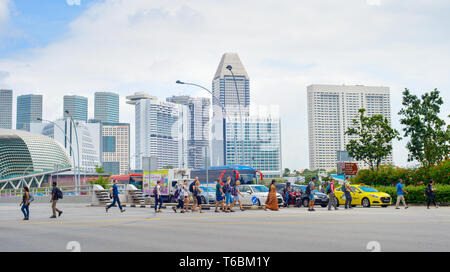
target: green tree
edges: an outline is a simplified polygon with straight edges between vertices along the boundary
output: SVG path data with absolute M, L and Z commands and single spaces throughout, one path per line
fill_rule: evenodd
M 350 140 L 346 147 L 349 155 L 359 161 L 363 161 L 368 164 L 371 170 L 379 169 L 382 159 L 388 156 L 392 151 L 392 139 L 400 139 L 398 131 L 390 127 L 389 120 L 381 115 L 374 115 L 370 117 L 365 117 L 365 109 L 363 108 L 359 110 L 359 120 L 357 117 L 353 121 L 353 126 L 349 127 L 345 134 L 352 136 L 357 136 L 357 139 Z
M 283 173 L 283 177 L 286 177 L 290 175 L 290 173 L 291 173 L 289 168 L 285 168 Z
M 421 163 L 423 167 L 428 168 L 442 161 L 450 152 L 450 127 L 445 128 L 445 121 L 439 118 L 440 107 L 444 103 L 437 89 L 429 93 L 423 94 L 420 99 L 415 95 L 411 94 L 409 90 L 405 89 L 403 93 L 403 99 L 402 103 L 404 107 L 398 113 L 404 117 L 400 120 L 403 127 L 404 136 L 410 138 L 407 144 L 409 152 L 408 157 L 408 161 L 417 161 Z
M 111 177 L 109 176 L 108 176 L 101 175 L 105 173 L 105 172 L 104 168 L 97 165 L 95 167 L 96 169 L 97 177 L 91 180 L 90 183 L 91 184 L 97 184 L 101 186 L 105 189 L 106 189 L 109 187 L 110 183 L 109 178 Z

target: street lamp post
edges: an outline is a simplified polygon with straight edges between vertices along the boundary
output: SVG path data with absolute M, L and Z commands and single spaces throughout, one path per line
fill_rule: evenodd
M 33 166 L 31 165 L 29 165 L 24 171 L 22 175 L 22 178 L 20 184 L 21 182 L 22 188 L 24 187 L 25 179 L 25 172 L 31 167 Z M 20 188 L 20 185 L 17 187 Z
M 39 121 L 47 122 L 52 124 L 59 129 L 60 129 L 65 138 L 65 143 L 67 142 L 67 138 L 66 134 L 62 128 L 55 122 L 48 120 L 43 119 L 41 118 L 37 118 L 38 122 Z M 76 186 L 76 181 L 75 166 L 76 168 L 74 152 L 73 147 L 71 142 L 69 142 L 69 147 L 73 155 L 72 156 L 74 172 L 75 180 L 75 188 Z M 80 167 L 80 163 L 78 159 L 78 170 Z
M 217 103 L 222 109 L 223 114 L 224 112 L 225 117 L 231 120 L 231 119 L 228 114 L 225 107 L 215 95 L 208 89 L 207 88 L 197 84 L 185 82 L 183 82 L 179 80 L 177 80 L 176 83 L 179 84 L 195 86 L 200 88 L 206 91 L 212 95 L 212 106 L 214 103 L 214 98 Z M 237 153 L 236 134 L 237 133 L 234 133 L 234 149 L 236 155 Z M 224 148 L 224 151 L 226 155 L 226 148 Z
M 239 109 L 240 118 L 241 128 L 241 136 L 242 140 L 241 149 L 241 163 L 242 165 L 245 163 L 244 160 L 244 144 L 245 132 L 243 126 L 242 117 L 242 113 L 240 100 L 237 83 L 235 77 L 235 76 L 232 70 L 232 66 L 231 65 L 227 65 L 226 68 L 227 69 L 231 72 L 235 86 Z
M 80 160 L 79 143 L 78 138 L 76 125 L 73 119 L 73 117 L 71 113 L 67 110 L 65 110 L 65 113 L 69 115 L 71 122 L 74 128 L 77 144 L 77 151 L 78 165 L 79 163 L 80 164 Z M 79 165 L 78 170 L 78 186 L 79 186 L 81 182 L 80 181 L 80 165 Z M 75 196 L 78 192 L 78 188 L 76 185 L 75 192 Z

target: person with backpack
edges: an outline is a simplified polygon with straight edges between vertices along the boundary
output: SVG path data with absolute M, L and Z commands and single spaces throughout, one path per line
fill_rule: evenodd
M 345 209 L 352 209 L 352 204 L 351 206 L 352 199 L 351 192 L 353 192 L 352 188 L 350 187 L 349 178 L 347 177 L 342 188 L 345 196 Z
M 197 177 L 195 182 L 194 180 L 193 194 L 193 198 L 195 199 L 194 204 L 192 208 L 191 212 L 195 212 L 195 210 L 198 204 L 200 214 L 201 213 L 203 213 L 202 209 L 202 205 L 201 194 L 202 190 L 200 188 L 200 183 L 198 179 Z
M 22 220 L 29 220 L 29 206 L 32 200 L 31 199 L 32 197 L 30 193 L 29 194 L 29 189 L 26 185 L 23 189 L 23 197 L 22 202 L 18 205 L 21 206 L 21 210 L 24 215 L 24 219 Z
M 119 208 L 122 214 L 126 210 L 122 208 L 121 203 L 119 197 L 119 191 L 117 186 L 118 182 L 117 180 L 114 180 L 114 183 L 112 188 L 110 188 L 110 194 L 113 199 L 113 201 L 110 205 L 105 207 L 106 211 L 106 212 L 117 203 Z
M 157 184 L 154 189 L 155 205 L 154 204 L 155 213 L 160 213 L 163 211 L 161 210 L 163 202 L 161 192 L 161 180 L 159 180 L 158 179 Z M 159 207 L 158 209 L 158 205 L 159 203 Z
M 184 201 L 185 197 L 184 190 L 184 186 L 183 182 L 180 182 L 177 186 L 177 188 L 174 194 L 174 198 L 177 199 L 178 203 L 179 204 L 175 207 L 172 207 L 172 208 L 176 214 L 178 208 L 182 209 L 181 210 L 181 213 L 184 213 Z
M 184 210 L 181 212 L 183 213 L 188 211 L 189 210 L 190 194 L 188 188 L 188 180 L 185 180 L 183 185 L 184 203 Z
M 189 191 L 192 198 L 193 203 L 191 208 L 191 212 L 193 209 L 192 209 L 195 205 L 195 208 L 198 204 L 198 202 L 196 196 L 196 182 L 198 181 L 198 177 L 195 177 L 195 179 L 189 186 Z
M 433 179 L 430 179 L 428 184 L 425 190 L 424 196 L 428 197 L 427 198 L 427 209 L 431 208 L 429 207 L 432 201 L 436 208 L 438 208 L 438 206 L 435 200 L 434 190 L 435 192 L 436 188 L 433 186 L 434 182 Z
M 290 197 L 291 189 L 290 182 L 287 182 L 284 189 L 285 203 L 284 207 L 285 206 L 287 208 L 289 207 Z
M 216 194 L 215 211 L 216 213 L 221 211 L 218 210 L 218 205 L 221 204 L 221 208 L 223 212 L 225 212 L 224 205 L 224 197 L 225 195 L 222 188 L 221 181 L 220 179 L 217 179 L 216 188 Z
M 308 207 L 308 211 L 315 211 L 314 207 L 315 199 L 314 189 L 316 189 L 315 184 L 316 179 L 314 176 L 307 186 L 305 192 L 309 199 Z
M 231 211 L 234 211 L 232 210 L 235 204 L 238 203 L 241 211 L 245 211 L 242 206 L 242 201 L 241 203 L 240 197 L 244 197 L 243 196 L 239 189 L 240 182 L 238 179 L 233 187 L 232 185 L 232 192 L 233 202 L 231 205 Z
M 336 211 L 337 210 L 338 210 L 337 204 L 337 200 L 335 196 L 335 191 L 334 178 L 331 178 L 329 183 L 326 188 L 326 193 L 328 196 L 329 197 L 328 210 L 331 210 L 332 205 Z
M 402 183 L 403 183 L 403 180 L 401 179 L 399 179 L 397 184 L 396 186 L 397 194 L 396 209 L 399 209 L 400 200 L 401 202 L 402 200 L 404 207 L 405 205 L 405 209 L 408 209 L 408 207 L 406 203 L 404 195 L 409 193 L 403 189 L 404 187 Z
M 61 190 L 57 187 L 57 183 L 55 182 L 54 181 L 52 185 L 53 187 L 52 192 L 52 196 L 50 202 L 52 203 L 52 207 L 53 215 L 49 218 L 56 218 L 56 212 L 58 212 L 58 217 L 60 217 L 63 212 L 56 207 L 58 200 L 63 198 L 63 195 Z

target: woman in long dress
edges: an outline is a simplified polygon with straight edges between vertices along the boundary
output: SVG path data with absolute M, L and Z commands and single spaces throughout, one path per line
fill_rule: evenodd
M 270 186 L 270 190 L 266 201 L 265 204 L 265 210 L 269 209 L 274 211 L 278 211 L 279 210 L 278 201 L 276 194 L 275 180 L 272 180 L 272 182 Z

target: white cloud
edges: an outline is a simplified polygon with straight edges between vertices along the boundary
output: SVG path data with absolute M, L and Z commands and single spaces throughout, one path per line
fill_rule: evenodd
M 250 77 L 252 103 L 260 104 L 279 104 L 282 118 L 283 166 L 295 169 L 308 167 L 307 115 L 306 106 L 306 86 L 316 83 L 382 85 L 391 87 L 393 125 L 400 130 L 398 114 L 402 89 L 407 86 L 417 93 L 431 90 L 436 87 L 441 88 L 448 109 L 450 81 L 448 77 L 450 58 L 448 32 L 446 21 L 449 4 L 437 1 L 433 10 L 421 0 L 408 1 L 407 8 L 393 1 L 383 3 L 383 9 L 369 9 L 362 0 L 335 1 L 331 0 L 318 1 L 212 0 L 152 0 L 106 0 L 92 5 L 70 25 L 70 32 L 46 47 L 23 52 L 19 57 L 0 60 L 0 69 L 3 73 L 3 84 L 14 89 L 16 94 L 32 92 L 44 94 L 44 118 L 55 119 L 62 115 L 62 95 L 73 93 L 89 96 L 90 115 L 93 114 L 93 92 L 98 91 L 115 91 L 125 96 L 137 91 L 146 91 L 163 99 L 174 94 L 188 93 L 193 95 L 204 94 L 197 89 L 174 84 L 177 79 L 196 82 L 209 88 L 221 56 L 225 52 L 238 52 Z M 133 108 L 121 98 L 121 121 L 133 122 L 134 117 Z M 404 144 L 395 146 L 394 160 L 401 165 L 407 164 Z
M 66 3 L 71 6 L 75 5 L 79 5 L 77 6 L 81 5 L 81 0 L 66 0 Z
M 381 0 L 366 0 L 368 5 L 375 6 L 380 6 L 382 4 Z
M 9 18 L 11 1 L 9 0 L 4 0 L 0 1 L 0 33 L 1 33 L 3 29 Z

